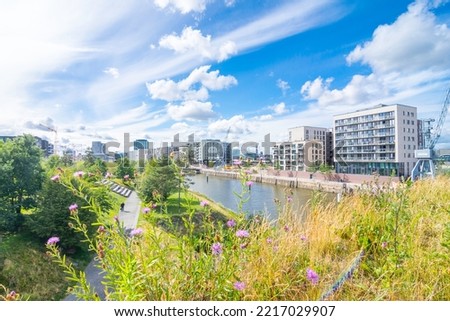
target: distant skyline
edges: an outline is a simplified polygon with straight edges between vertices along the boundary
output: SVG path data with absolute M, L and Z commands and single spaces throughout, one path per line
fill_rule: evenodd
M 26 1 L 18 0 L 0 3 L 0 39 L 2 46 L 0 53 L 0 98 L 1 104 L 0 135 L 17 135 L 28 133 L 54 141 L 54 133 L 47 128 L 57 129 L 59 145 L 79 149 L 92 145 L 90 141 L 123 141 L 123 133 L 130 133 L 132 140 L 145 138 L 157 144 L 173 141 L 173 136 L 178 133 L 182 142 L 192 133 L 198 139 L 207 138 L 262 142 L 265 134 L 270 133 L 272 141 L 288 140 L 288 127 L 311 126 L 332 127 L 332 116 L 381 104 L 403 104 L 418 107 L 418 118 L 437 118 L 450 84 L 450 5 L 448 0 L 389 1 L 337 0 L 265 0 L 255 1 L 233 0 L 95 0 L 76 0 L 69 3 L 55 0 Z M 450 116 L 448 116 L 438 147 L 450 148 Z

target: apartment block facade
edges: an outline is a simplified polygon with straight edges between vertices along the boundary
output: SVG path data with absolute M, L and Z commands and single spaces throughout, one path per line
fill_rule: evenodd
M 232 160 L 232 144 L 227 142 L 222 142 L 217 139 L 205 139 L 200 142 L 194 144 L 194 157 L 195 161 L 202 164 L 207 165 L 212 162 L 217 165 L 231 164 Z
M 374 107 L 334 116 L 334 140 L 335 152 L 334 157 L 336 173 L 371 174 L 377 173 L 384 176 L 394 175 L 408 177 L 415 164 L 414 150 L 418 148 L 418 131 L 417 108 L 400 104 L 386 105 L 381 104 Z
M 273 149 L 273 154 L 274 162 L 281 170 L 296 171 L 306 171 L 309 167 L 322 164 L 325 162 L 327 156 L 327 129 L 322 127 L 301 126 L 289 129 L 289 141 L 276 144 Z M 332 146 L 329 143 L 328 141 L 328 146 Z

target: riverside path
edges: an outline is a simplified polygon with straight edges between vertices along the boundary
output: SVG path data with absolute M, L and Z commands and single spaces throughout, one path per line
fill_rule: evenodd
M 119 221 L 123 224 L 126 229 L 132 229 L 136 227 L 138 220 L 140 212 L 140 200 L 136 192 L 133 191 L 129 196 L 125 202 L 124 210 L 119 212 Z M 89 264 L 85 270 L 86 279 L 96 293 L 100 296 L 101 300 L 105 300 L 105 295 L 103 289 L 103 283 L 102 285 L 103 276 L 100 269 L 96 266 L 96 262 L 94 258 Z M 77 297 L 72 294 L 70 294 L 64 298 L 64 301 L 76 301 Z

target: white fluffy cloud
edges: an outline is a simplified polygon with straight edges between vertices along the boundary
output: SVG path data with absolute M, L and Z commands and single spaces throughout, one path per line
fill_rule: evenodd
M 287 112 L 286 106 L 284 102 L 281 102 L 281 103 L 270 106 L 269 109 L 273 110 L 276 116 L 277 115 L 281 115 Z
M 118 69 L 113 67 L 108 67 L 110 68 L 106 68 L 103 72 L 106 74 L 111 76 L 116 79 L 120 77 L 120 73 Z
M 209 102 L 205 102 L 195 101 L 189 100 L 191 101 L 183 101 L 180 105 L 176 105 L 169 103 L 167 106 L 167 112 L 169 116 L 174 120 L 178 121 L 185 120 L 206 120 L 215 116 L 215 114 L 212 109 L 213 105 Z
M 410 5 L 407 12 L 399 16 L 397 20 L 391 25 L 381 25 L 374 31 L 372 40 L 356 47 L 347 57 L 347 62 L 350 64 L 358 62 L 369 65 L 376 74 L 395 72 L 414 72 L 430 68 L 438 70 L 442 68 L 447 68 L 450 64 L 450 31 L 447 25 L 437 23 L 435 15 L 429 11 L 434 5 L 426 1 L 417 1 Z
M 319 77 L 312 81 L 305 82 L 301 89 L 301 93 L 306 100 L 316 100 L 320 106 L 344 104 L 355 105 L 363 103 L 368 104 L 382 100 L 411 96 L 412 89 L 419 93 L 429 82 L 438 81 L 449 76 L 450 64 L 450 30 L 447 25 L 438 23 L 435 16 L 430 10 L 438 6 L 443 1 L 432 1 L 418 0 L 410 5 L 407 11 L 398 17 L 394 23 L 380 26 L 374 31 L 372 39 L 352 50 L 346 58 L 349 65 L 359 63 L 370 66 L 372 72 L 367 75 L 354 75 L 349 83 L 341 89 L 330 89 L 333 78 L 324 79 Z
M 250 121 L 246 120 L 243 115 L 235 115 L 228 119 L 221 119 L 216 121 L 209 124 L 208 130 L 212 135 L 216 135 L 220 133 L 231 133 L 235 134 L 244 135 L 250 134 L 254 131 L 254 127 Z
M 286 93 L 290 88 L 290 87 L 289 83 L 281 79 L 278 79 L 277 82 L 277 87 L 281 89 L 284 96 Z
M 179 37 L 177 34 L 166 35 L 161 38 L 159 42 L 160 47 L 173 50 L 177 53 L 195 52 L 208 59 L 212 59 L 220 62 L 237 53 L 237 48 L 235 43 L 229 40 L 219 44 L 217 44 L 211 41 L 211 35 L 203 36 L 200 30 L 192 29 L 192 27 L 185 27 Z
M 154 4 L 158 7 L 162 9 L 168 8 L 173 11 L 178 11 L 183 14 L 186 14 L 190 12 L 203 12 L 206 8 L 206 4 L 207 0 L 154 0 Z
M 202 66 L 193 70 L 188 77 L 178 82 L 176 82 L 170 79 L 164 80 L 158 80 L 151 83 L 147 83 L 147 88 L 153 100 L 154 99 L 159 99 L 167 101 L 195 100 L 204 101 L 208 99 L 209 94 L 208 90 L 222 90 L 237 84 L 237 80 L 232 76 L 226 76 L 220 75 L 218 70 L 208 72 L 211 66 L 207 65 L 208 66 Z M 199 89 L 195 89 L 192 87 L 199 87 Z

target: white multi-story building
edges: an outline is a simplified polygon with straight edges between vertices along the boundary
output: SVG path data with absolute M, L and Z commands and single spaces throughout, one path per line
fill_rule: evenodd
M 302 171 L 306 171 L 308 167 L 323 164 L 326 158 L 326 148 L 327 144 L 326 140 L 327 132 L 327 128 L 306 126 L 301 126 L 289 129 L 289 141 L 276 144 L 273 150 L 274 162 L 281 170 Z
M 386 176 L 392 175 L 399 176 L 408 176 L 415 163 L 414 151 L 418 146 L 417 108 L 400 104 L 388 105 L 381 104 L 374 107 L 353 112 L 334 116 L 334 145 L 335 149 L 334 156 L 336 173 L 371 174 L 377 173 Z

